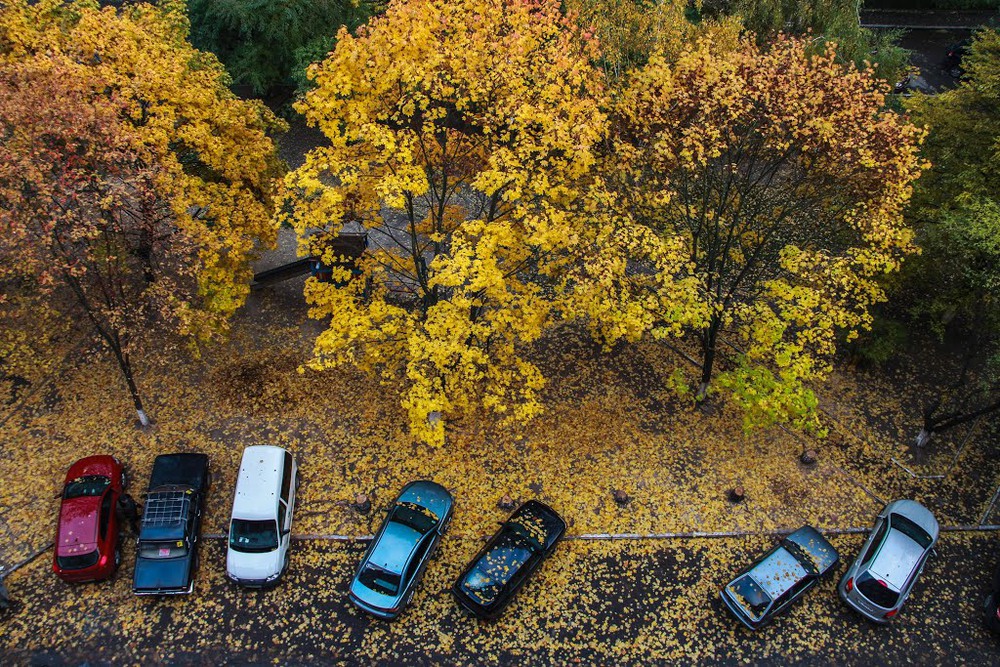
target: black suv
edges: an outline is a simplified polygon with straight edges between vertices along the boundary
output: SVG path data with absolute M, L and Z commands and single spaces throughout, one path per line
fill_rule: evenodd
M 194 573 L 197 567 L 197 544 L 204 496 L 209 484 L 209 461 L 206 455 L 198 453 L 180 453 L 159 456 L 155 459 L 149 485 L 138 539 L 133 590 L 138 595 L 184 594 L 192 592 Z

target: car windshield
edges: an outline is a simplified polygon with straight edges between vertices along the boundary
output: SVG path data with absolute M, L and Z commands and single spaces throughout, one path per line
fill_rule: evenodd
M 97 564 L 99 557 L 98 550 L 93 551 L 82 555 L 62 556 L 57 556 L 57 562 L 61 570 L 77 570 L 87 568 Z
M 138 557 L 147 559 L 167 559 L 181 557 L 187 555 L 188 549 L 185 541 L 181 540 L 166 542 L 140 542 L 139 549 Z
M 399 589 L 400 581 L 400 576 L 376 565 L 369 563 L 359 575 L 359 581 L 368 588 L 377 592 L 389 595 L 396 595 Z
M 891 589 L 886 582 L 876 578 L 866 571 L 858 579 L 856 584 L 858 591 L 873 603 L 883 608 L 891 608 L 896 604 L 899 598 L 899 593 Z
M 928 548 L 933 540 L 927 533 L 913 522 L 902 516 L 893 514 L 890 519 L 890 527 L 902 533 L 918 544 L 923 549 Z
M 547 533 L 542 517 L 536 515 L 526 514 L 511 521 L 507 524 L 511 531 L 528 541 L 532 548 L 539 550 L 544 549 Z
M 104 476 L 84 476 L 72 480 L 66 484 L 63 494 L 64 499 L 70 499 L 88 496 L 100 496 L 110 484 L 110 479 Z
M 407 526 L 421 534 L 425 534 L 435 527 L 438 521 L 438 517 L 428 509 L 419 505 L 405 501 L 397 504 L 392 515 L 392 520 Z
M 768 609 L 772 600 L 750 575 L 744 575 L 727 586 L 728 591 L 739 606 L 743 608 L 749 617 L 758 621 Z
M 465 579 L 464 586 L 485 604 L 492 602 L 511 579 L 532 555 L 532 550 L 513 543 L 495 547 L 481 557 Z
M 246 553 L 260 553 L 272 551 L 278 548 L 278 539 L 277 524 L 275 520 L 253 520 L 233 519 L 231 523 L 229 545 L 233 550 Z

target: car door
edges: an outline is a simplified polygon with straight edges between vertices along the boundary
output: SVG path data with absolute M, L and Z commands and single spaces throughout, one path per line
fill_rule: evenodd
M 434 541 L 434 536 L 437 534 L 432 531 L 423 537 L 414 552 L 405 572 L 405 582 L 404 586 L 409 589 L 408 594 L 411 597 L 422 574 L 423 568 L 427 561 L 426 557 L 428 550 Z
M 102 555 L 106 555 L 115 548 L 114 519 L 115 495 L 112 488 L 109 486 L 102 499 L 100 510 L 98 531 L 99 549 Z
M 281 532 L 280 541 L 281 557 L 284 558 L 290 543 L 290 535 L 292 519 L 292 509 L 294 505 L 294 486 L 293 482 L 294 472 L 294 466 L 293 459 L 290 453 L 286 451 L 284 455 L 278 513 L 278 524 Z
M 778 597 L 770 615 L 774 616 L 785 612 L 791 604 L 813 585 L 818 579 L 812 575 L 808 575 L 800 580 Z

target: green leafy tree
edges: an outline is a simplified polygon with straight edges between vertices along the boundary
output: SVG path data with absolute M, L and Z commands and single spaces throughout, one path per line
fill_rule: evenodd
M 909 64 L 909 52 L 897 44 L 900 34 L 896 31 L 875 31 L 861 27 L 859 16 L 860 0 L 706 0 L 702 10 L 704 16 L 736 15 L 740 17 L 745 28 L 756 35 L 761 44 L 768 42 L 779 32 L 795 35 L 810 35 L 813 41 L 812 48 L 817 53 L 824 51 L 827 43 L 836 43 L 838 57 L 844 62 L 852 62 L 860 68 L 867 62 L 875 65 L 878 76 L 893 83 L 902 78 Z
M 749 39 L 728 50 L 704 38 L 674 62 L 653 56 L 618 96 L 612 123 L 616 133 L 609 153 L 615 162 L 608 170 L 628 216 L 663 239 L 679 239 L 686 256 L 687 275 L 699 283 L 700 301 L 708 317 L 692 331 L 701 349 L 698 397 L 705 397 L 710 384 L 725 389 L 744 409 L 750 425 L 786 420 L 802 427 L 815 427 L 815 400 L 806 381 L 821 378 L 829 371 L 838 329 L 852 334 L 869 323 L 868 307 L 884 298 L 877 278 L 898 269 L 901 258 L 913 252 L 912 234 L 901 218 L 920 165 L 916 153 L 920 131 L 886 108 L 871 71 L 840 63 L 832 48 L 812 56 L 806 39 L 783 37 L 764 50 Z M 737 351 L 735 366 L 716 368 L 723 342 Z M 629 280 L 645 280 L 641 271 Z
M 281 2 L 266 0 L 190 0 L 191 40 L 197 48 L 215 53 L 226 66 L 236 84 L 250 85 L 256 94 L 261 94 L 277 86 L 303 83 L 303 71 L 308 64 L 323 57 L 333 47 L 336 33 L 342 25 L 352 30 L 365 22 L 383 3 L 354 0 L 288 0 Z
M 917 443 L 925 444 L 932 435 L 1000 408 L 1000 378 L 998 352 L 1000 333 L 1000 33 L 996 30 L 980 30 L 965 61 L 966 79 L 955 89 L 936 96 L 916 96 L 907 105 L 915 119 L 930 129 L 924 150 L 933 167 L 918 185 L 910 215 L 924 253 L 906 271 L 902 288 L 913 305 L 913 311 L 943 336 L 962 336 L 965 353 L 956 381 L 929 400 L 923 416 L 924 424 Z

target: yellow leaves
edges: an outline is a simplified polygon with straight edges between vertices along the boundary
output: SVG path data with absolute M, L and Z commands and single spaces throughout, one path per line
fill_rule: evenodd
M 387 379 L 405 377 L 399 394 L 416 438 L 441 443 L 445 421 L 427 417 L 439 413 L 451 420 L 478 405 L 507 418 L 526 420 L 540 411 L 536 392 L 544 382 L 536 367 L 522 360 L 523 348 L 561 317 L 552 286 L 598 234 L 590 203 L 596 144 L 606 136 L 601 77 L 589 64 L 590 51 L 571 22 L 565 21 L 556 2 L 506 3 L 498 0 L 414 1 L 394 3 L 354 37 L 345 36 L 325 62 L 310 70 L 317 85 L 298 108 L 327 135 L 332 145 L 312 151 L 301 168 L 287 177 L 289 221 L 299 234 L 301 252 L 322 255 L 322 242 L 356 219 L 370 229 L 374 243 L 354 284 L 370 286 L 364 294 L 354 286 L 342 291 L 310 281 L 305 292 L 314 317 L 330 318 L 330 325 L 316 340 L 312 368 L 326 368 L 352 362 Z

